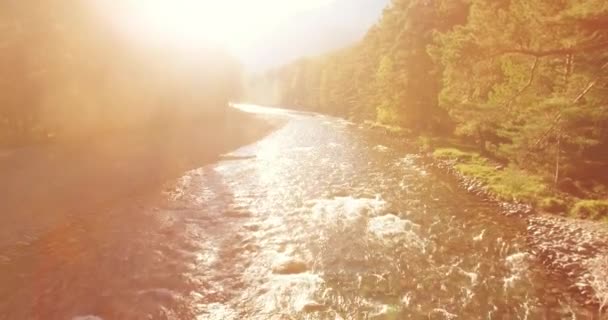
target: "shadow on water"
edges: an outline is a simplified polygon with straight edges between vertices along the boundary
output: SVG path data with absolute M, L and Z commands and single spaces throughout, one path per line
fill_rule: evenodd
M 195 318 L 202 308 L 194 306 L 228 302 L 240 287 L 239 277 L 245 266 L 240 261 L 242 241 L 236 234 L 237 221 L 249 215 L 245 208 L 234 208 L 231 191 L 222 184 L 222 178 L 210 167 L 190 172 L 164 191 L 162 197 L 145 197 L 134 199 L 132 204 L 104 212 L 94 212 L 80 215 L 29 243 L 23 243 L 18 255 L 8 263 L 0 266 L 0 296 L 7 297 L 0 302 L 0 319 L 76 319 L 80 316 L 95 315 L 104 319 L 137 319 L 142 318 L 165 319 L 175 318 L 186 319 Z

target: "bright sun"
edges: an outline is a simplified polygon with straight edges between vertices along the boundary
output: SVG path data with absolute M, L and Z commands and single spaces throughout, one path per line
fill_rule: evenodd
M 239 51 L 246 50 L 251 43 L 271 30 L 280 23 L 300 12 L 329 4 L 333 0 L 152 0 L 97 0 L 100 11 L 113 20 L 116 26 L 141 39 L 150 40 L 161 40 L 177 46 L 194 47 L 203 43 L 210 43 L 222 46 L 232 51 Z

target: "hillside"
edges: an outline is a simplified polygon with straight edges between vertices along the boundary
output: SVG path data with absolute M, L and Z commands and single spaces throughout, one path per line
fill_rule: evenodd
M 253 72 L 265 71 L 269 68 L 280 66 L 302 56 L 316 55 L 348 45 L 361 39 L 368 28 L 376 22 L 384 7 L 388 4 L 389 0 L 338 0 L 327 6 L 312 10 L 303 12 L 273 29 L 272 33 L 258 40 L 252 47 L 252 51 L 245 56 L 241 58 L 246 66 Z

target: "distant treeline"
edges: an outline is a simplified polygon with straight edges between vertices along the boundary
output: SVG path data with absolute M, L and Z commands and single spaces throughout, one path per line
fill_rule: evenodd
M 497 159 L 542 173 L 558 180 L 569 175 L 585 175 L 590 179 L 605 175 L 608 151 L 608 0 L 393 0 L 378 23 L 354 46 L 318 57 L 302 59 L 258 78 L 276 96 L 278 104 L 363 120 L 367 119 L 405 128 L 415 134 L 456 134 L 484 153 Z
M 202 49 L 197 52 L 181 52 L 172 48 L 157 46 L 144 46 L 129 38 L 117 28 L 113 28 L 96 13 L 88 1 L 70 0 L 49 0 L 41 1 L 5 0 L 0 2 L 0 145 L 14 145 L 45 141 L 52 137 L 79 137 L 104 131 L 145 126 L 152 124 L 165 125 L 177 118 L 187 118 L 221 110 L 238 89 L 235 85 L 240 83 L 238 65 L 224 53 L 213 49 Z

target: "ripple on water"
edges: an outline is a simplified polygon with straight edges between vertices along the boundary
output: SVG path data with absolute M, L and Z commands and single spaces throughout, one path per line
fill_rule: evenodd
M 406 245 L 415 247 L 424 252 L 426 246 L 425 241 L 417 234 L 420 230 L 420 226 L 406 219 L 402 219 L 392 214 L 385 215 L 371 218 L 368 222 L 367 230 L 378 239 L 384 242 L 400 243 L 404 241 Z
M 201 307 L 201 314 L 196 317 L 196 320 L 232 320 L 239 319 L 238 313 L 233 309 L 225 305 L 218 303 L 210 303 L 212 304 L 207 304 Z
M 278 310 L 282 310 L 292 312 L 299 312 L 303 311 L 315 301 L 315 296 L 325 281 L 319 275 L 308 273 L 302 273 L 291 275 L 277 275 L 271 278 L 270 281 L 263 286 L 263 294 L 259 295 L 257 299 L 257 304 L 262 306 L 263 313 L 270 314 L 274 313 Z
M 103 318 L 93 315 L 85 315 L 83 316 L 77 316 L 72 318 L 72 320 L 103 320 Z
M 312 216 L 317 222 L 318 220 L 329 222 L 341 219 L 345 219 L 352 222 L 381 212 L 386 206 L 386 202 L 379 197 L 379 196 L 374 199 L 370 198 L 355 198 L 350 196 L 348 197 L 337 197 L 333 199 L 327 199 L 315 200 L 311 202 L 313 204 L 312 211 Z
M 506 290 L 515 286 L 516 281 L 521 280 L 526 274 L 529 269 L 529 264 L 530 254 L 525 252 L 518 252 L 508 256 L 505 260 L 505 265 L 509 268 L 510 272 L 509 276 L 504 278 L 504 289 Z

